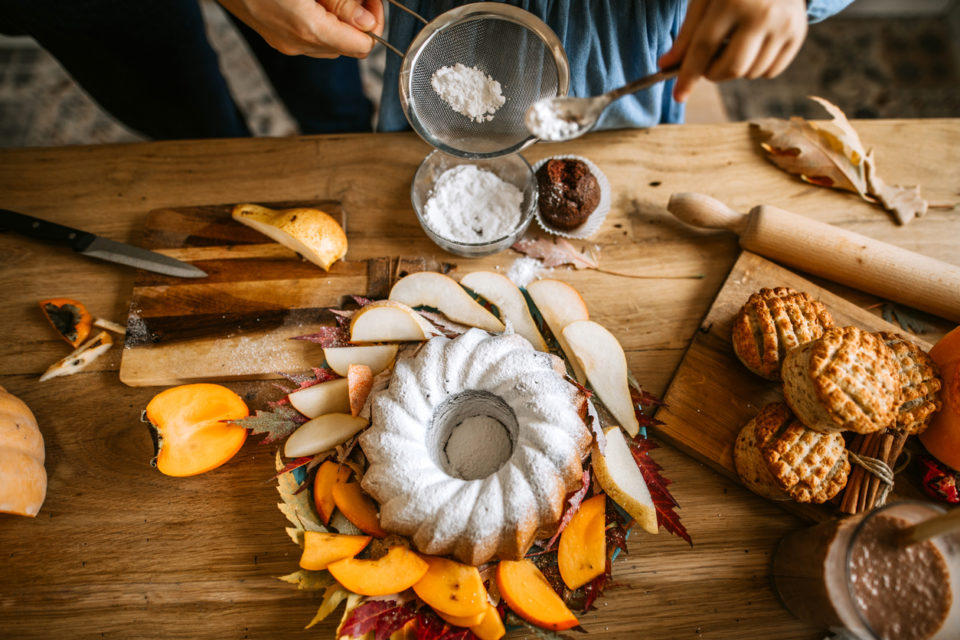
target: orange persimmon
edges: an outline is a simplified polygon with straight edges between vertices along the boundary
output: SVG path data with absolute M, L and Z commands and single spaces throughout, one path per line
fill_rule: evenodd
M 577 626 L 579 622 L 533 562 L 528 559 L 514 560 L 503 560 L 499 562 L 496 573 L 497 583 L 502 597 L 509 607 L 521 617 L 535 625 L 552 630 L 564 630 Z
M 485 610 L 475 615 L 462 617 L 451 615 L 437 609 L 432 610 L 443 620 L 454 627 L 469 628 L 480 624 L 484 618 L 486 614 Z
M 469 627 L 479 623 L 486 609 L 487 595 L 478 569 L 474 566 L 435 556 L 421 556 L 429 566 L 428 572 L 412 587 L 416 594 L 440 615 L 444 614 L 461 620 L 456 626 Z M 469 620 L 479 615 L 475 621 Z
M 92 317 L 82 303 L 68 298 L 55 298 L 39 301 L 39 305 L 47 319 L 62 338 L 75 348 L 85 341 L 92 329 Z
M 558 549 L 558 567 L 564 583 L 571 589 L 576 589 L 604 573 L 606 562 L 605 523 L 606 495 L 601 493 L 581 503 L 579 510 L 573 516 L 561 534 Z
M 387 533 L 380 527 L 378 509 L 376 504 L 370 497 L 363 493 L 359 483 L 355 482 L 346 482 L 342 483 L 334 483 L 331 491 L 336 506 L 349 521 L 363 532 L 378 538 L 386 537 Z
M 499 640 L 506 632 L 505 627 L 501 619 L 496 607 L 488 603 L 486 612 L 484 617 L 480 623 L 468 628 L 481 640 Z
M 414 552 L 404 546 L 396 546 L 389 549 L 386 555 L 378 559 L 360 559 L 350 558 L 331 563 L 327 568 L 336 580 L 346 589 L 357 594 L 369 596 L 378 596 L 398 593 L 410 587 L 418 581 L 428 569 L 428 564 Z
M 225 463 L 239 451 L 247 436 L 246 428 L 230 422 L 249 416 L 248 408 L 240 396 L 220 384 L 196 383 L 169 388 L 156 395 L 147 405 L 145 415 L 155 432 L 157 449 L 155 465 L 162 473 L 172 476 L 191 476 L 211 470 Z
M 301 568 L 309 570 L 324 570 L 333 562 L 354 557 L 367 546 L 372 539 L 372 536 L 359 536 L 313 531 L 305 531 L 303 552 L 299 564 Z
M 327 460 L 320 465 L 315 476 L 313 489 L 315 506 L 324 523 L 328 525 L 336 504 L 332 492 L 334 484 L 346 482 L 349 478 L 351 471 L 349 467 L 340 464 L 332 460 Z
M 956 470 L 960 470 L 960 325 L 948 333 L 934 345 L 929 354 L 940 369 L 943 385 L 941 392 L 942 408 L 932 417 L 929 427 L 918 437 L 930 453 L 940 461 Z

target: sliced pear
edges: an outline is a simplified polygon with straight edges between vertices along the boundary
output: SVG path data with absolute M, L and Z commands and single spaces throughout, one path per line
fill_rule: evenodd
M 332 449 L 363 429 L 369 423 L 366 419 L 353 416 L 348 413 L 333 413 L 320 416 L 309 421 L 300 426 L 286 441 L 284 455 L 290 458 L 308 456 Z
M 508 278 L 498 273 L 485 271 L 471 272 L 462 278 L 460 284 L 467 287 L 497 306 L 503 318 L 508 319 L 512 324 L 515 332 L 528 340 L 539 351 L 548 351 L 547 344 L 537 328 L 536 324 L 530 312 L 526 301 L 520 289 Z
M 347 375 L 350 410 L 351 415 L 356 416 L 360 413 L 372 389 L 373 381 L 373 375 L 369 366 L 364 364 L 351 364 Z
M 350 406 L 348 392 L 348 382 L 346 378 L 339 378 L 314 385 L 294 392 L 288 395 L 291 405 L 299 412 L 311 419 L 328 413 L 350 413 Z
M 563 335 L 572 351 L 573 359 L 577 361 L 584 372 L 593 390 L 613 416 L 631 436 L 636 436 L 640 430 L 629 388 L 627 362 L 620 342 L 603 326 L 590 320 L 581 320 L 568 324 L 563 330 Z
M 592 455 L 593 469 L 597 480 L 604 492 L 625 510 L 646 532 L 654 534 L 658 533 L 658 523 L 655 505 L 642 474 L 631 453 L 622 431 L 618 426 L 611 426 L 604 431 L 606 438 L 605 453 L 601 453 L 596 445 L 593 446 Z
M 503 332 L 505 327 L 502 322 L 478 303 L 452 278 L 436 272 L 416 272 L 402 278 L 392 288 L 389 295 L 390 300 L 401 302 L 411 307 L 428 306 L 438 310 L 449 319 L 459 323 L 493 332 Z
M 386 300 L 371 303 L 361 308 L 352 319 L 350 328 L 351 342 L 360 343 L 383 342 L 420 341 L 428 339 L 438 333 L 428 322 L 408 305 L 394 301 Z
M 377 375 L 392 364 L 398 351 L 398 345 L 394 344 L 387 345 L 372 345 L 324 348 L 324 356 L 328 367 L 341 376 L 346 376 L 350 365 L 355 364 L 362 364 L 370 367 L 373 375 Z
M 309 208 L 299 208 L 276 210 L 253 204 L 237 204 L 232 211 L 232 217 L 239 222 L 254 229 L 287 247 L 326 270 L 336 261 L 344 257 L 347 251 L 347 238 L 341 226 L 328 214 L 322 210 Z
M 586 384 L 587 378 L 579 363 L 575 359 L 565 338 L 562 333 L 563 329 L 569 324 L 576 321 L 589 319 L 589 314 L 586 306 L 579 292 L 571 286 L 561 281 L 545 279 L 532 282 L 525 288 L 553 334 L 570 363 L 576 378 L 582 384 Z

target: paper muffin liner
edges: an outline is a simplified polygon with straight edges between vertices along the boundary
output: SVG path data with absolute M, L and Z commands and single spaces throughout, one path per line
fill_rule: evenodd
M 585 157 L 574 155 L 558 155 L 542 159 L 532 166 L 534 173 L 549 160 L 558 159 L 569 159 L 583 161 L 596 178 L 600 189 L 600 200 L 596 208 L 580 226 L 572 230 L 566 231 L 553 228 L 542 219 L 539 203 L 535 209 L 535 217 L 540 228 L 550 234 L 573 239 L 585 239 L 593 235 L 600 227 L 610 211 L 612 200 L 611 188 L 608 180 L 603 172 L 591 161 Z

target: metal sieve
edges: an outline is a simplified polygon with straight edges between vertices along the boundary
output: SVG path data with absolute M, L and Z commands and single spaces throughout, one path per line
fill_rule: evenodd
M 475 158 L 495 157 L 519 151 L 536 140 L 527 129 L 524 119 L 528 107 L 541 98 L 565 96 L 569 89 L 569 66 L 565 52 L 555 33 L 537 17 L 523 9 L 495 2 L 479 2 L 452 9 L 425 25 L 412 42 L 403 58 L 399 78 L 400 101 L 405 115 L 411 126 L 426 142 L 447 153 L 462 157 Z M 455 111 L 439 97 L 431 85 L 431 77 L 439 69 L 457 63 L 478 69 L 500 83 L 506 102 L 496 112 L 491 120 L 478 123 Z

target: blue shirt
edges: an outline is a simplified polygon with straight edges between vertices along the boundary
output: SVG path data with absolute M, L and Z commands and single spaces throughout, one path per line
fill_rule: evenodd
M 669 50 L 680 29 L 686 10 L 686 0 L 511 0 L 515 4 L 535 14 L 553 29 L 566 51 L 570 67 L 570 95 L 581 97 L 601 94 L 656 71 L 656 61 Z M 684 106 L 672 100 L 673 79 L 648 89 L 622 98 L 606 109 L 597 128 L 649 127 L 660 123 L 683 122 Z M 380 131 L 397 131 L 410 128 L 399 102 L 398 78 L 401 59 L 391 52 L 387 52 L 379 125 Z M 388 40 L 396 48 L 405 51 L 423 24 L 407 13 L 394 7 L 390 10 Z M 429 21 L 447 10 L 465 3 L 457 0 L 400 0 Z M 807 14 L 811 22 L 822 20 L 846 7 L 853 0 L 809 0 Z

